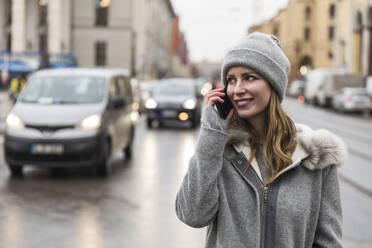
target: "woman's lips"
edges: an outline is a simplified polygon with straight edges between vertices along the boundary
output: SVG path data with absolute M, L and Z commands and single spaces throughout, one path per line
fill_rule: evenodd
M 253 100 L 253 98 L 249 98 L 251 99 L 247 99 L 235 100 L 235 103 L 238 108 L 246 107 L 246 106 L 250 105 L 250 104 Z

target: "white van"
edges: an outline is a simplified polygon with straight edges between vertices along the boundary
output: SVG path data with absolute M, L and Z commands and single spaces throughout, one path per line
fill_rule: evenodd
M 91 167 L 96 169 L 97 174 L 104 176 L 108 175 L 111 169 L 110 159 L 117 151 L 124 151 L 126 158 L 130 158 L 132 150 L 136 124 L 134 102 L 130 81 L 130 71 L 123 69 L 67 68 L 65 69 L 57 69 L 41 70 L 32 74 L 13 108 L 7 118 L 4 141 L 4 148 L 5 160 L 13 176 L 22 176 L 24 165 L 29 165 L 49 168 L 68 167 L 72 168 L 83 167 Z
M 305 89 L 304 91 L 305 101 L 312 104 L 317 105 L 318 103 L 316 97 L 316 95 L 323 82 L 329 78 L 332 73 L 333 72 L 327 69 L 314 69 L 316 70 L 311 70 L 307 75 L 307 79 Z

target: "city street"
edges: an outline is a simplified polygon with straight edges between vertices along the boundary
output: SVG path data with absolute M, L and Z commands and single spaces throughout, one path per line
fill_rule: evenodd
M 142 117 L 137 129 L 132 161 L 125 160 L 122 154 L 117 154 L 112 162 L 114 166 L 112 175 L 108 178 L 97 178 L 92 171 L 69 171 L 53 174 L 46 170 L 26 168 L 24 179 L 11 178 L 4 162 L 3 149 L 3 138 L 0 131 L 0 248 L 10 248 L 52 247 L 56 248 L 147 247 L 152 248 L 175 247 L 194 248 L 203 247 L 206 229 L 193 229 L 180 222 L 175 215 L 174 206 L 175 197 L 187 168 L 189 159 L 193 154 L 199 129 L 191 129 L 176 125 L 150 129 L 146 128 L 145 118 Z M 296 122 L 306 124 L 315 129 L 325 128 L 342 137 L 349 149 L 349 159 L 339 170 L 344 221 L 344 248 L 372 248 L 372 154 L 372 118 L 359 115 L 343 115 L 299 103 L 293 99 L 285 99 L 284 107 Z

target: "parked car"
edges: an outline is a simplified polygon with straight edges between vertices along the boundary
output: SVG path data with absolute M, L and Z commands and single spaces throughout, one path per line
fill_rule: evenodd
M 200 120 L 201 110 L 201 94 L 198 94 L 196 85 L 193 79 L 173 78 L 175 79 L 169 79 L 163 80 L 158 83 L 153 85 L 151 92 L 151 98 L 147 100 L 145 104 L 147 115 L 147 126 L 151 128 L 154 120 L 159 121 L 160 123 L 166 120 L 178 120 L 184 122 L 191 122 L 191 127 L 196 127 Z
M 367 76 L 366 79 L 366 89 L 369 95 L 372 96 L 372 76 Z
M 333 108 L 338 111 L 345 112 L 351 112 L 358 111 L 367 112 L 371 110 L 372 110 L 372 100 L 367 91 L 365 88 L 343 88 L 335 94 L 333 101 Z
M 65 69 L 42 70 L 35 73 L 30 77 L 27 84 L 7 118 L 4 139 L 4 148 L 5 160 L 12 174 L 16 176 L 22 175 L 23 165 L 29 165 L 52 168 L 61 167 L 94 167 L 99 175 L 107 175 L 110 171 L 110 159 L 111 155 L 121 150 L 125 152 L 126 157 L 131 157 L 136 121 L 136 114 L 133 109 L 133 99 L 130 81 L 129 71 L 122 69 L 74 69 Z

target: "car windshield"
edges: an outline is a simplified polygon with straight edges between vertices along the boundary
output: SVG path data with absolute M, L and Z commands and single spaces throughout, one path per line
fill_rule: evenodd
M 161 83 L 157 84 L 159 85 L 154 85 L 152 89 L 152 95 L 156 97 L 157 96 L 194 96 L 195 92 L 195 90 L 194 85 L 190 83 L 191 84 L 185 83 L 186 84 L 179 83 L 181 84 L 173 83 L 175 84 Z
M 44 104 L 76 104 L 97 103 L 103 101 L 105 82 L 105 77 L 77 76 L 43 76 L 41 77 L 35 77 L 30 79 L 27 86 L 21 96 L 20 102 Z

